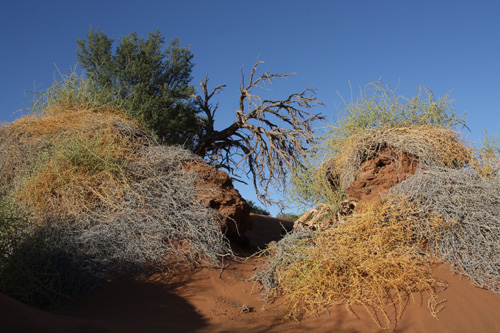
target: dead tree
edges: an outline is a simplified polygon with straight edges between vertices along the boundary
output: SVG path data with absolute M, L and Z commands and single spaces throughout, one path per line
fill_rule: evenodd
M 209 93 L 207 76 L 200 84 L 204 95 L 195 96 L 199 107 L 204 115 L 201 119 L 201 125 L 194 151 L 216 167 L 225 169 L 235 177 L 237 170 L 243 170 L 252 181 L 259 199 L 264 202 L 271 203 L 279 203 L 269 197 L 270 186 L 279 189 L 283 189 L 289 171 L 300 164 L 317 138 L 312 129 L 313 122 L 325 118 L 320 115 L 304 111 L 318 105 L 323 105 L 316 99 L 314 89 L 306 88 L 303 92 L 291 94 L 286 100 L 263 100 L 253 93 L 254 88 L 262 88 L 262 84 L 269 83 L 278 78 L 286 78 L 295 74 L 274 74 L 267 72 L 257 77 L 256 72 L 262 61 L 257 61 L 251 71 L 248 83 L 241 67 L 242 81 L 240 85 L 239 108 L 236 112 L 236 121 L 223 130 L 216 130 L 214 126 L 218 104 L 211 104 L 211 99 L 222 91 L 225 85 L 218 86 Z

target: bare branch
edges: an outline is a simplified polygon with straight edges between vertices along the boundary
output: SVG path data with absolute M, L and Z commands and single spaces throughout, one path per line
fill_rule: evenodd
M 293 93 L 283 100 L 262 99 L 251 91 L 257 88 L 265 89 L 259 84 L 270 83 L 277 78 L 286 78 L 295 74 L 277 74 L 266 72 L 256 78 L 258 66 L 264 62 L 258 60 L 251 70 L 248 82 L 245 82 L 245 75 L 241 67 L 242 81 L 240 85 L 239 108 L 236 112 L 236 121 L 225 129 L 218 131 L 214 129 L 214 116 L 218 106 L 210 104 L 210 99 L 221 91 L 226 85 L 217 86 L 209 95 L 207 86 L 208 78 L 201 82 L 203 96 L 196 96 L 196 100 L 200 109 L 206 114 L 208 120 L 203 130 L 199 135 L 195 153 L 203 157 L 212 164 L 226 169 L 234 176 L 243 170 L 252 180 L 258 196 L 262 202 L 280 204 L 279 200 L 274 200 L 269 197 L 271 187 L 280 190 L 284 190 L 288 172 L 293 168 L 301 164 L 311 146 L 317 139 L 312 127 L 315 121 L 325 119 L 321 115 L 305 111 L 315 106 L 324 105 L 315 98 L 315 90 L 307 88 L 300 93 Z

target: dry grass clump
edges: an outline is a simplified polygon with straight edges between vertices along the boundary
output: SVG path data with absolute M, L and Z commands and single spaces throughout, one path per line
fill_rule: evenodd
M 217 266 L 227 256 L 231 254 L 228 241 L 221 231 L 220 217 L 216 211 L 209 207 L 201 204 L 196 198 L 203 195 L 204 190 L 197 187 L 196 183 L 203 180 L 194 172 L 187 172 L 182 169 L 183 162 L 200 159 L 181 147 L 151 146 L 144 149 L 139 153 L 139 158 L 128 166 L 127 173 L 135 175 L 122 199 L 106 212 L 93 232 L 105 238 L 107 225 L 122 225 L 125 230 L 130 225 L 134 226 L 128 237 L 140 238 L 138 244 L 126 244 L 131 257 L 140 262 L 139 267 L 148 262 L 184 262 Z
M 377 156 L 381 150 L 388 148 L 401 153 L 406 153 L 417 161 L 420 168 L 437 166 L 442 167 L 459 168 L 469 163 L 473 158 L 471 149 L 465 146 L 458 133 L 451 129 L 425 125 L 405 127 L 385 127 L 368 130 L 348 138 L 342 145 L 342 149 L 329 160 L 324 163 L 323 168 L 327 173 L 340 181 L 342 189 L 346 189 L 354 180 L 359 172 L 362 163 Z
M 269 248 L 257 254 L 261 255 L 268 254 L 268 259 L 264 265 L 260 266 L 259 271 L 251 278 L 260 282 L 265 290 L 265 297 L 266 301 L 280 294 L 279 290 L 280 286 L 278 274 L 282 270 L 297 261 L 304 261 L 310 259 L 310 254 L 305 250 L 313 245 L 312 241 L 315 235 L 311 229 L 298 229 L 286 234 L 278 243 Z
M 393 188 L 393 193 L 403 193 L 420 205 L 422 211 L 433 211 L 447 220 L 453 220 L 457 222 L 457 233 L 448 231 L 445 235 L 439 234 L 429 234 L 429 242 L 434 250 L 442 260 L 451 264 L 454 271 L 458 272 L 470 278 L 477 286 L 489 289 L 496 293 L 500 293 L 500 180 L 496 178 L 487 179 L 480 176 L 477 171 L 471 168 L 458 169 L 460 170 L 438 169 L 424 170 Z
M 131 179 L 122 197 L 116 199 L 112 205 L 103 205 L 71 217 L 65 215 L 47 214 L 42 227 L 37 227 L 24 237 L 11 252 L 8 259 L 0 270 L 2 292 L 33 306 L 42 307 L 53 306 L 61 299 L 95 287 L 101 282 L 115 276 L 137 276 L 143 273 L 168 270 L 180 264 L 214 266 L 221 266 L 225 258 L 232 255 L 228 241 L 221 231 L 218 213 L 196 200 L 198 190 L 195 185 L 200 179 L 197 174 L 183 172 L 182 161 L 193 158 L 191 153 L 178 147 L 152 146 L 145 148 L 138 153 L 139 159 L 130 164 L 126 171 L 134 174 L 136 179 Z
M 427 234 L 439 235 L 445 230 L 452 228 L 442 219 L 434 214 L 424 212 L 416 205 L 406 200 L 401 200 L 387 200 L 379 207 L 370 206 L 356 214 L 349 216 L 326 231 L 319 232 L 303 231 L 291 233 L 273 247 L 267 265 L 256 275 L 256 279 L 262 282 L 271 296 L 285 295 L 288 303 L 288 317 L 298 319 L 305 312 L 317 315 L 330 305 L 345 304 L 348 308 L 353 305 L 362 305 L 379 327 L 389 327 L 391 322 L 387 310 L 388 306 L 396 308 L 396 322 L 414 292 L 426 293 L 429 297 L 429 309 L 432 315 L 436 316 L 440 308 L 437 299 L 438 293 L 445 288 L 445 283 L 432 276 L 428 257 L 421 252 L 426 248 Z
M 335 122 L 327 128 L 315 155 L 304 161 L 303 167 L 295 170 L 291 180 L 293 186 L 291 192 L 295 204 L 299 204 L 309 209 L 319 202 L 338 208 L 344 194 L 343 192 L 352 182 L 358 174 L 361 163 L 384 149 L 391 149 L 395 152 L 407 153 L 412 157 L 430 165 L 447 165 L 451 167 L 461 163 L 468 163 L 471 157 L 456 131 L 465 125 L 465 114 L 457 114 L 449 96 L 436 97 L 429 88 L 421 87 L 417 89 L 417 94 L 411 97 L 400 95 L 380 80 L 369 84 L 365 88 L 360 90 L 358 97 L 351 96 L 351 101 L 347 101 L 342 98 L 343 106 Z
M 184 171 L 183 163 L 201 159 L 179 147 L 160 146 L 133 123 L 112 112 L 97 112 L 84 109 L 71 109 L 66 111 L 51 112 L 25 117 L 0 128 L 0 193 L 7 193 L 24 212 L 29 212 L 26 234 L 15 247 L 11 247 L 7 259 L 0 268 L 2 278 L 1 291 L 37 307 L 51 304 L 65 295 L 71 295 L 93 286 L 98 282 L 116 275 L 135 275 L 153 270 L 164 270 L 178 264 L 220 266 L 226 256 L 232 255 L 227 239 L 221 230 L 220 217 L 216 211 L 201 204 L 197 198 L 203 195 L 195 184 L 204 181 L 196 173 Z
M 457 115 L 448 97 L 435 99 L 430 89 L 421 90 L 413 99 L 399 96 L 379 82 L 370 85 L 356 100 L 346 104 L 345 111 L 325 136 L 320 151 L 303 169 L 295 170 L 293 182 L 297 202 L 317 206 L 309 223 L 318 221 L 320 227 L 331 225 L 327 230 L 315 231 L 298 229 L 276 244 L 265 267 L 256 275 L 271 296 L 285 295 L 289 303 L 288 317 L 297 318 L 304 312 L 318 314 L 326 306 L 334 304 L 363 305 L 380 327 L 389 325 L 389 316 L 384 307 L 392 305 L 396 311 L 396 321 L 412 292 L 427 292 L 430 298 L 429 309 L 434 317 L 440 309 L 436 296 L 444 284 L 431 276 L 428 254 L 450 263 L 455 270 L 470 277 L 476 285 L 500 292 L 500 184 L 499 180 L 500 140 L 485 133 L 485 139 L 479 149 L 464 141 L 457 130 L 459 126 L 466 126 L 462 115 Z M 407 156 L 418 166 L 417 173 L 393 189 L 378 208 L 363 202 L 361 210 L 352 215 L 335 220 L 331 216 L 338 216 L 346 190 L 358 176 L 364 162 L 387 153 L 395 160 L 394 167 L 403 169 Z
M 55 213 L 65 215 L 74 215 L 86 210 L 92 210 L 102 202 L 120 195 L 119 184 L 124 182 L 123 168 L 127 165 L 141 145 L 153 143 L 150 139 L 132 123 L 112 113 L 98 113 L 85 110 L 61 112 L 47 112 L 42 115 L 30 115 L 0 128 L 0 178 L 7 191 L 14 193 L 18 200 L 33 209 L 35 214 Z
M 484 166 L 476 162 L 473 147 L 460 138 L 460 134 L 452 129 L 428 125 L 416 125 L 404 127 L 383 127 L 364 130 L 357 134 L 353 134 L 348 138 L 339 143 L 336 151 L 324 152 L 325 156 L 317 166 L 310 165 L 306 168 L 294 170 L 292 181 L 296 201 L 310 207 L 311 203 L 321 202 L 322 204 L 330 206 L 333 210 L 338 209 L 345 195 L 345 191 L 358 176 L 364 162 L 377 157 L 386 149 L 393 153 L 394 164 L 395 168 L 401 167 L 401 173 L 403 168 L 398 161 L 399 156 L 405 156 L 411 159 L 419 169 L 434 167 L 460 168 L 470 164 L 486 170 Z
M 44 114 L 48 113 L 74 111 L 83 109 L 101 112 L 109 112 L 118 113 L 123 115 L 128 114 L 127 109 L 126 100 L 115 94 L 98 88 L 93 80 L 77 73 L 75 66 L 67 73 L 63 73 L 58 70 L 58 74 L 54 77 L 54 81 L 45 89 L 41 91 L 31 91 L 29 98 L 29 110 L 31 114 Z

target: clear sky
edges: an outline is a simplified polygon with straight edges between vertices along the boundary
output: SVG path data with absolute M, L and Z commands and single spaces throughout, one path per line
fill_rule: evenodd
M 76 40 L 84 37 L 90 27 L 103 29 L 114 40 L 135 30 L 142 36 L 160 29 L 168 39 L 180 36 L 183 45 L 191 45 L 195 64 L 193 82 L 196 86 L 207 73 L 213 85 L 228 84 L 228 88 L 219 97 L 220 106 L 217 125 L 221 128 L 233 120 L 237 105 L 241 66 L 251 67 L 258 58 L 267 62 L 260 68 L 277 72 L 297 72 L 296 77 L 284 81 L 277 81 L 271 88 L 275 98 L 286 97 L 288 93 L 300 91 L 308 85 L 318 89 L 318 97 L 326 106 L 316 109 L 333 121 L 340 100 L 337 93 L 350 97 L 350 84 L 356 89 L 380 78 L 404 95 L 414 95 L 418 86 L 429 86 L 438 97 L 450 92 L 458 113 L 467 111 L 470 133 L 468 139 L 472 141 L 479 139 L 483 127 L 493 132 L 500 128 L 500 1 L 496 0 L 350 0 L 301 1 L 289 0 L 193 0 L 189 1 L 69 0 L 57 1 L 43 0 L 0 0 L 0 121 L 12 121 L 11 113 L 25 106 L 24 92 L 51 83 L 57 68 L 66 73 L 76 62 Z M 252 190 L 237 184 L 244 197 L 256 201 Z M 278 209 L 271 207 L 271 213 L 276 214 Z

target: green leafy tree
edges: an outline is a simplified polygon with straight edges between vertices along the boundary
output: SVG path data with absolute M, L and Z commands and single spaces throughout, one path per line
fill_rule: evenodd
M 78 61 L 98 90 L 120 102 L 130 116 L 136 119 L 153 133 L 162 143 L 191 145 L 198 126 L 197 109 L 191 99 L 195 91 L 194 87 L 190 84 L 193 65 L 192 61 L 193 55 L 188 47 L 180 47 L 180 39 L 172 39 L 164 49 L 165 40 L 161 32 L 149 33 L 147 38 L 139 37 L 135 31 L 120 39 L 116 50 L 113 54 L 113 40 L 102 31 L 90 28 L 86 38 L 77 40 L 78 47 L 77 52 Z
M 284 189 L 289 171 L 300 165 L 314 146 L 317 138 L 313 131 L 313 123 L 325 117 L 307 110 L 323 104 L 317 100 L 314 89 L 306 88 L 301 92 L 289 94 L 285 99 L 263 99 L 254 91 L 276 80 L 293 76 L 293 74 L 266 72 L 258 75 L 258 66 L 264 62 L 257 60 L 246 79 L 241 68 L 242 78 L 238 99 L 239 107 L 235 112 L 234 122 L 224 129 L 215 128 L 215 117 L 218 106 L 212 103 L 212 98 L 223 90 L 226 85 L 220 85 L 210 91 L 208 87 L 208 76 L 200 83 L 201 91 L 197 94 L 190 84 L 192 67 L 192 55 L 189 49 L 180 47 L 178 39 L 173 39 L 163 52 L 162 47 L 165 41 L 160 32 L 150 33 L 147 39 L 139 38 L 135 32 L 121 38 L 114 54 L 112 49 L 113 41 L 100 30 L 94 31 L 91 27 L 85 40 L 78 40 L 78 60 L 95 86 L 91 93 L 108 102 L 110 98 L 147 128 L 164 144 L 182 144 L 217 168 L 224 168 L 233 176 L 239 177 L 244 174 L 251 179 L 260 202 L 282 204 L 270 197 L 269 188 Z

